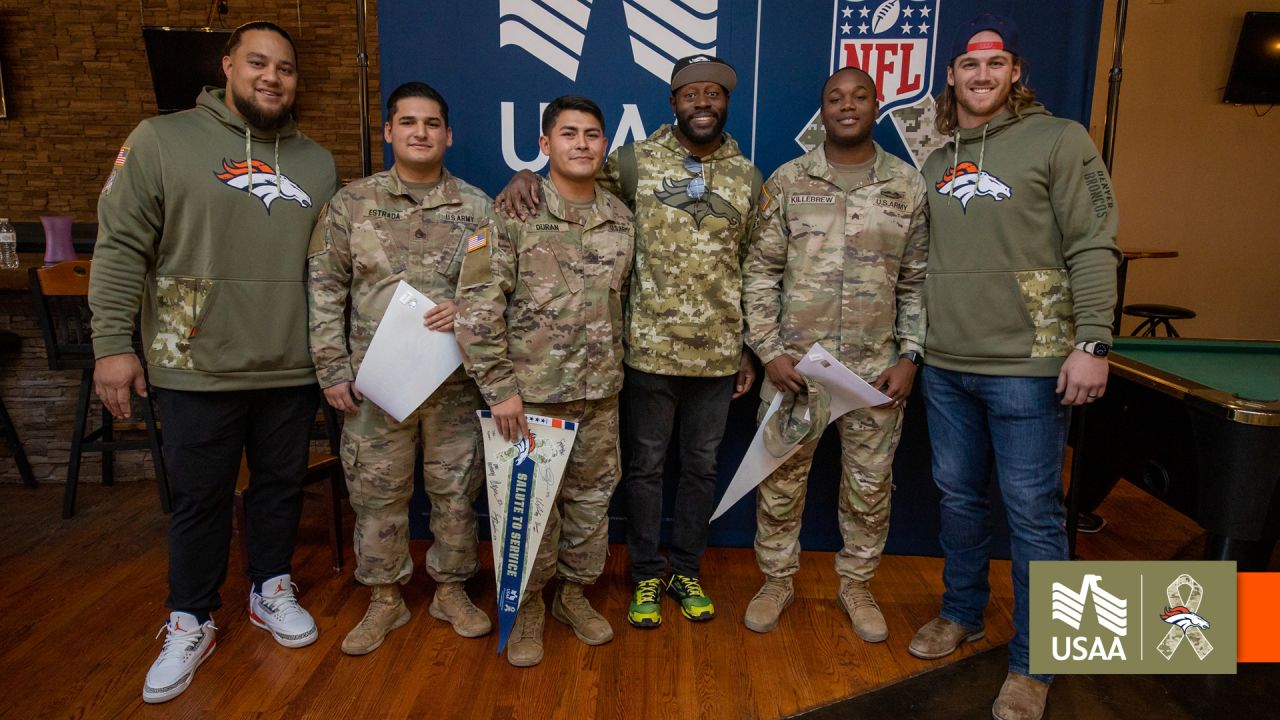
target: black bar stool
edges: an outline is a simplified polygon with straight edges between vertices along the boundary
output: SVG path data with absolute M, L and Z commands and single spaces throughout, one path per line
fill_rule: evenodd
M 91 340 L 90 322 L 91 315 L 87 300 L 91 262 L 75 260 L 60 263 L 51 267 L 29 269 L 30 286 L 38 311 L 51 370 L 81 370 L 81 379 L 73 428 L 63 511 L 63 519 L 73 517 L 82 455 L 86 452 L 102 453 L 102 485 L 112 485 L 114 452 L 122 450 L 150 450 L 163 512 L 171 511 L 170 496 L 161 449 L 161 439 L 154 413 L 151 393 L 140 401 L 145 438 L 134 440 L 120 440 L 115 437 L 115 421 L 104 406 L 101 411 L 101 420 L 97 428 L 90 430 L 90 408 L 95 360 Z
M 24 484 L 29 487 L 36 487 L 37 483 L 15 426 L 7 410 L 2 397 L 0 397 L 0 430 L 8 444 Z M 9 331 L 0 331 L 0 353 L 6 354 L 15 353 L 21 348 L 21 337 Z
M 1196 318 L 1196 313 L 1188 308 L 1177 306 L 1161 304 L 1133 304 L 1124 306 L 1124 314 L 1145 319 L 1132 331 L 1131 336 L 1157 337 L 1157 330 L 1163 326 L 1167 337 L 1181 337 L 1170 321 Z

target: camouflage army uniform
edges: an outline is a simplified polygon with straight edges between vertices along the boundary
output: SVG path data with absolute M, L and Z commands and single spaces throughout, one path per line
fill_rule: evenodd
M 494 222 L 490 200 L 482 191 L 445 172 L 440 182 L 417 203 L 393 169 L 350 184 L 333 197 L 313 235 L 309 261 L 310 327 L 311 349 L 322 388 L 353 380 L 399 281 L 404 280 L 437 303 L 453 299 L 466 237 Z M 368 400 L 361 404 L 359 413 L 345 420 L 341 452 L 351 503 L 356 513 L 355 542 L 357 580 L 370 586 L 408 581 L 413 564 L 408 545 L 408 503 L 412 492 L 415 451 L 423 438 L 425 486 L 432 508 L 430 526 L 435 539 L 426 556 L 426 569 L 437 582 L 460 582 L 477 571 L 477 532 L 473 503 L 483 482 L 477 410 L 484 406 L 476 385 L 459 369 L 401 424 Z M 343 336 L 343 310 L 350 296 L 350 336 Z
M 785 353 L 798 360 L 816 342 L 868 382 L 898 361 L 901 352 L 922 350 L 925 326 L 922 299 L 928 235 L 925 184 L 915 169 L 877 147 L 872 181 L 845 192 L 838 187 L 821 145 L 803 156 L 784 165 L 767 182 L 759 200 L 760 222 L 743 268 L 748 341 L 765 364 Z M 841 436 L 843 477 L 838 514 L 844 545 L 836 560 L 837 572 L 855 580 L 869 580 L 878 564 L 889 527 L 892 460 L 901 432 L 902 408 L 870 408 L 847 413 L 836 422 Z M 756 550 L 758 562 L 766 575 L 785 578 L 798 570 L 800 526 L 809 469 L 817 441 L 803 448 L 762 483 L 758 489 Z M 777 390 L 766 380 L 762 395 L 761 417 Z
M 670 548 L 673 572 L 698 577 L 715 498 L 716 460 L 743 347 L 740 262 L 750 236 L 754 201 L 762 182 L 760 174 L 727 133 L 717 150 L 700 159 L 707 193 L 696 201 L 686 191 L 694 175 L 682 165 L 690 153 L 679 141 L 670 125 L 664 125 L 647 138 L 612 152 L 598 179 L 635 211 L 637 230 L 635 267 L 626 326 L 627 432 L 631 452 L 627 475 L 628 549 L 634 582 L 663 576 L 667 564 L 659 553 L 663 496 L 663 470 L 676 418 L 680 418 L 681 467 Z
M 543 587 L 551 577 L 551 554 L 558 556 L 557 574 L 566 580 L 589 585 L 601 574 L 607 552 L 608 504 L 619 479 L 617 396 L 622 384 L 622 322 L 633 251 L 634 231 L 631 212 L 613 195 L 598 192 L 593 207 L 584 214 L 567 203 L 549 180 L 542 180 L 543 202 L 539 213 L 525 221 L 510 220 L 469 245 L 459 283 L 456 331 L 467 371 L 477 382 L 490 407 L 519 394 L 526 413 L 577 420 L 581 423 L 539 551 L 539 562 L 526 587 L 526 598 Z

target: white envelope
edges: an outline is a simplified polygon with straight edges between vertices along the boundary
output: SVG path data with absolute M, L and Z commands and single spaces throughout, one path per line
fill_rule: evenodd
M 355 380 L 355 388 L 398 422 L 402 422 L 428 398 L 461 363 L 462 359 L 453 332 L 432 331 L 423 325 L 422 315 L 437 304 L 404 281 L 400 281 L 375 333 Z

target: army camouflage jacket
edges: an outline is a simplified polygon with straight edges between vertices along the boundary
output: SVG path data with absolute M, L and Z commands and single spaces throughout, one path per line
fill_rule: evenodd
M 689 153 L 678 141 L 670 125 L 664 125 L 646 139 L 620 148 L 609 156 L 598 179 L 605 188 L 622 198 L 634 210 L 637 229 L 634 272 L 626 325 L 626 365 L 645 372 L 673 376 L 722 377 L 737 373 L 743 341 L 742 331 L 740 262 L 749 238 L 754 199 L 761 184 L 761 175 L 727 133 L 720 148 L 701 160 L 708 193 L 699 200 L 690 199 L 686 188 L 694 176 L 682 166 Z M 627 165 L 636 169 L 635 178 L 622 178 Z M 623 154 L 634 154 L 634 163 L 620 159 Z
M 554 403 L 610 397 L 621 390 L 623 310 L 632 261 L 635 230 L 631 212 L 613 195 L 598 191 L 593 207 L 585 215 L 568 205 L 549 179 L 541 182 L 544 200 L 538 214 L 524 221 L 505 220 L 495 229 L 485 229 L 468 241 L 458 289 L 455 330 L 467 370 L 491 407 L 519 393 L 525 402 Z
M 743 290 L 749 344 L 765 364 L 785 353 L 798 359 L 817 341 L 862 378 L 870 380 L 898 361 L 900 352 L 923 350 L 925 327 L 922 293 L 927 259 L 928 217 L 924 181 L 913 167 L 877 147 L 872 181 L 846 192 L 838 187 L 821 144 L 809 153 L 780 167 L 766 183 L 759 199 L 760 220 L 743 266 Z
M 418 202 L 407 192 L 394 168 L 348 184 L 331 200 L 313 231 L 308 261 L 309 326 L 311 351 L 320 385 L 326 387 L 353 380 L 399 281 L 404 280 L 436 303 L 453 299 L 464 252 L 464 239 L 495 222 L 490 198 L 477 188 L 444 171 L 441 181 Z M 350 297 L 350 334 L 344 338 L 344 309 Z

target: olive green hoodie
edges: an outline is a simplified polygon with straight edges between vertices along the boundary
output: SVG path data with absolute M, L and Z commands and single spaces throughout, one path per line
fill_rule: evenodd
M 1109 175 L 1085 129 L 1073 121 L 1053 117 L 1038 103 L 1016 116 L 1005 110 L 982 127 L 960 130 L 952 140 L 929 157 L 922 171 L 929 186 L 930 248 L 925 288 L 927 323 L 925 362 L 939 368 L 990 375 L 1055 376 L 1077 341 L 1110 341 L 1119 254 L 1115 241 L 1117 218 Z
M 152 385 L 175 390 L 218 391 L 297 386 L 316 382 L 308 347 L 305 271 L 309 236 L 319 212 L 339 187 L 337 172 L 330 153 L 298 132 L 292 121 L 276 132 L 253 128 L 224 104 L 224 90 L 206 87 L 194 109 L 144 120 L 129 136 L 99 197 L 99 226 L 90 283 L 94 353 L 98 358 L 130 352 L 134 318 L 141 307 L 142 337 Z

